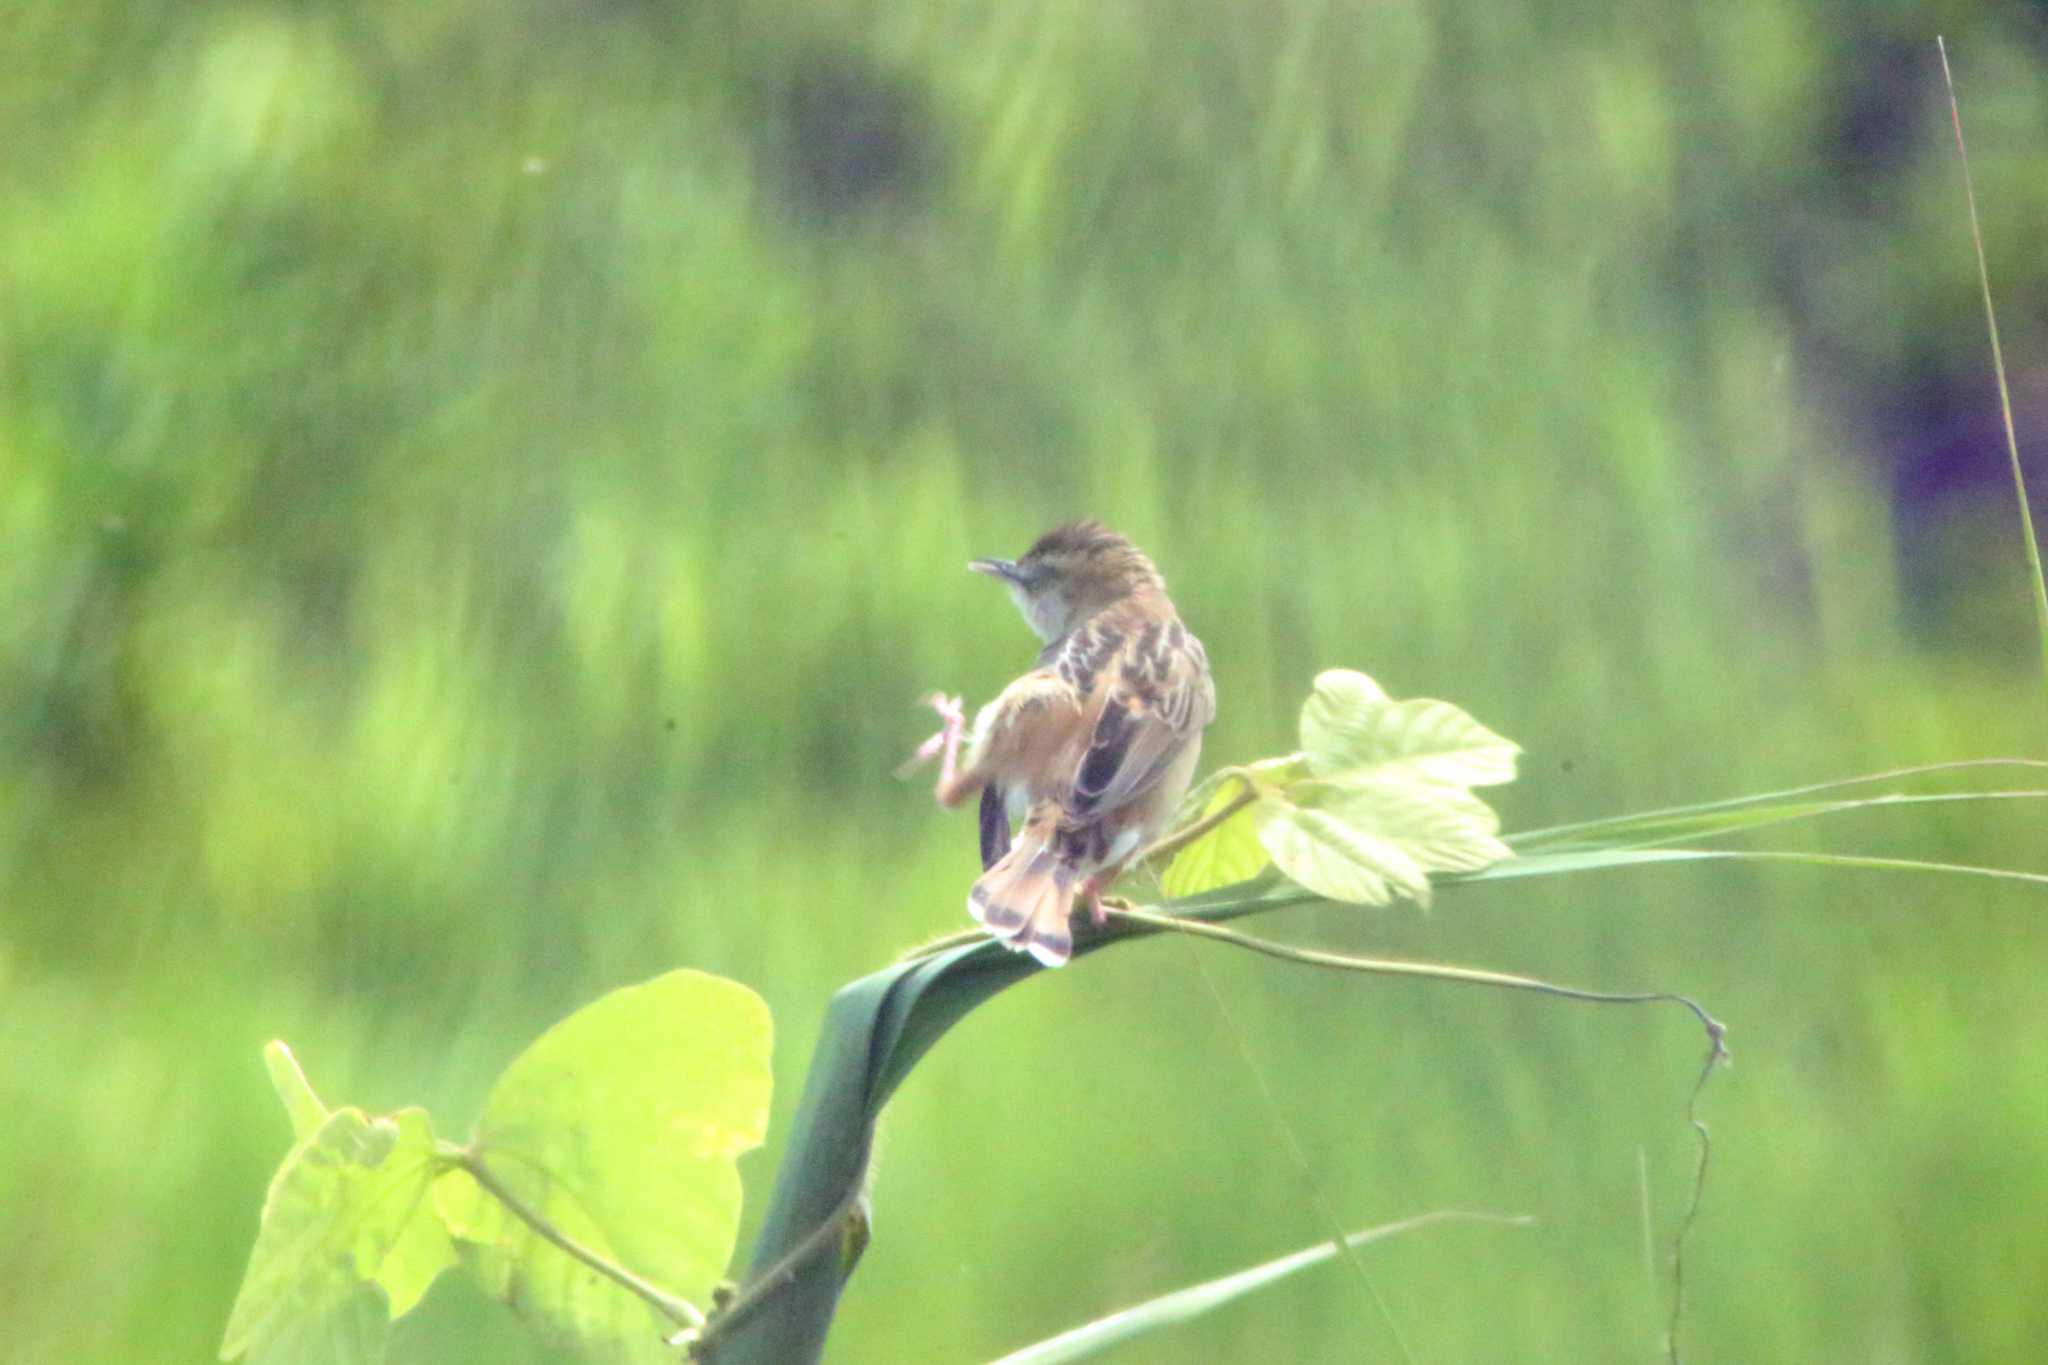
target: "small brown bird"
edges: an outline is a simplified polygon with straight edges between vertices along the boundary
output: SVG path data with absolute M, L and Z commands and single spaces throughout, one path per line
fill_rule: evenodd
M 980 790 L 984 872 L 968 894 L 968 912 L 1006 945 L 1056 967 L 1071 956 L 1070 912 L 1077 892 L 1084 896 L 1098 926 L 1106 917 L 1099 897 L 1133 854 L 1158 834 L 1187 791 L 1216 702 L 1205 650 L 1180 620 L 1154 564 L 1131 541 L 1091 520 L 1049 530 L 1019 560 L 976 559 L 968 567 L 1004 582 L 1029 625 L 1047 643 L 1034 666 L 977 714 L 964 763 L 957 757 L 964 724 L 959 698 L 931 697 L 945 727 L 919 750 L 915 762 L 943 755 L 935 799 L 950 808 Z

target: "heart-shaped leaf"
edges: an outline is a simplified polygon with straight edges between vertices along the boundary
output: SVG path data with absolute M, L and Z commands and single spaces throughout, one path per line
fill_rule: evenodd
M 731 1257 L 742 1208 L 737 1157 L 761 1143 L 769 1113 L 772 1028 L 766 1004 L 744 985 L 696 971 L 682 970 L 613 992 L 550 1028 L 507 1068 L 490 1095 L 474 1145 L 493 1175 L 565 1234 L 680 1298 L 705 1303 Z M 436 1186 L 437 1205 L 484 1284 L 519 1309 L 584 1341 L 617 1343 L 616 1353 L 655 1346 L 661 1324 L 645 1304 L 548 1244 L 458 1171 Z

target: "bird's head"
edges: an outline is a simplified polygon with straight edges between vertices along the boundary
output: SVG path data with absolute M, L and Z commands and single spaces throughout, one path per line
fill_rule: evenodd
M 1041 639 L 1052 642 L 1106 606 L 1143 591 L 1163 591 L 1163 581 L 1149 558 L 1126 538 L 1090 519 L 1063 525 L 1045 533 L 1018 560 L 982 559 L 971 561 L 969 568 L 1004 581 L 1023 616 Z

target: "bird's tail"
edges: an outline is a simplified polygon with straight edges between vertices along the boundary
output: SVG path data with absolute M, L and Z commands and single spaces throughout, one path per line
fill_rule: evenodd
M 1034 812 L 1010 849 L 976 881 L 967 898 L 970 915 L 1013 951 L 1027 951 L 1045 966 L 1058 967 L 1070 959 L 1073 943 L 1069 920 L 1079 874 L 1073 866 L 1056 855 L 1053 845 L 1057 827 L 1057 810 L 1050 808 Z

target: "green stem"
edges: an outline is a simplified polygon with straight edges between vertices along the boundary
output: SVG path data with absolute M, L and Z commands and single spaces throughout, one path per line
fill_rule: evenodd
M 2044 682 L 2048 682 L 2048 578 L 2044 578 L 2043 564 L 2031 514 L 2017 443 L 2011 401 L 1997 325 L 1972 178 L 1960 120 L 1959 105 L 1943 39 L 1937 35 L 1937 45 L 1951 109 L 1953 131 L 1961 165 L 1973 247 L 1986 318 L 2008 454 L 2018 502 L 2028 562 L 2032 576 L 2032 590 L 2044 667 Z
M 643 1300 L 678 1326 L 690 1330 L 702 1329 L 707 1318 L 695 1305 L 668 1292 L 587 1247 L 560 1230 L 547 1217 L 529 1205 L 501 1181 L 474 1148 L 443 1142 L 437 1144 L 437 1155 L 450 1166 L 470 1176 L 488 1194 L 543 1239 L 583 1265 Z
M 1222 807 L 1172 834 L 1161 838 L 1137 853 L 1131 860 L 1130 866 L 1137 867 L 1168 857 L 1200 838 L 1260 798 L 1261 792 L 1254 777 L 1242 768 L 1231 768 L 1223 771 L 1219 776 L 1237 779 L 1242 785 L 1238 794 Z
M 1692 1013 L 1706 1032 L 1716 1059 L 1726 1057 L 1725 1028 L 1690 997 L 1667 992 L 1611 993 L 1574 988 L 1515 974 L 1441 964 L 1354 956 L 1294 946 L 1252 936 L 1218 924 L 1145 910 L 1111 911 L 1112 916 L 1154 929 L 1204 937 L 1286 961 L 1338 970 L 1527 991 L 1581 1002 L 1626 1004 L 1677 1003 Z
M 672 1344 L 686 1346 L 689 1360 L 703 1359 L 725 1337 L 746 1321 L 769 1300 L 792 1283 L 800 1270 L 814 1257 L 842 1242 L 850 1219 L 860 1216 L 865 1194 L 865 1182 L 857 1182 L 837 1208 L 769 1268 L 753 1278 L 705 1324 L 672 1340 Z
M 1687 1120 L 1697 1136 L 1699 1149 L 1691 1198 L 1673 1243 L 1673 1297 L 1666 1338 L 1667 1358 L 1675 1365 L 1680 1361 L 1679 1335 L 1684 1299 L 1684 1245 L 1700 1210 L 1711 1153 L 1710 1133 L 1697 1112 L 1699 1098 L 1716 1065 L 1729 1058 L 1725 1027 L 1689 996 L 1667 992 L 1600 992 L 1561 985 L 1521 975 L 1439 964 L 1353 956 L 1297 947 L 1259 938 L 1213 923 L 1143 910 L 1112 912 L 1114 917 L 1152 929 L 1203 937 L 1285 961 L 1342 971 L 1526 991 L 1556 998 L 1596 1004 L 1676 1003 L 1691 1013 L 1703 1027 L 1710 1046 L 1688 1100 Z

